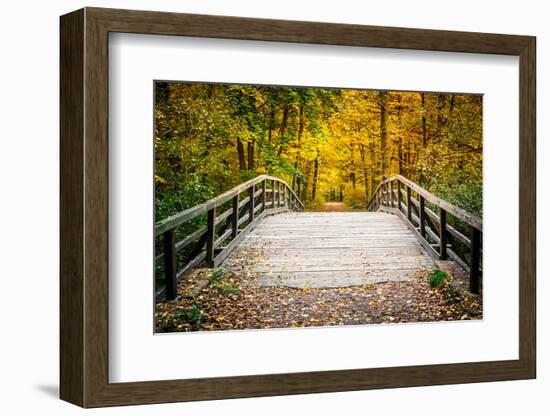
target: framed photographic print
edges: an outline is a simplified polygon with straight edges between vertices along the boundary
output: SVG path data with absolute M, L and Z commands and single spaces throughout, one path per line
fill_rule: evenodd
M 91 8 L 61 16 L 61 399 L 87 407 L 342 391 L 535 378 L 536 371 L 535 294 L 535 37 Z

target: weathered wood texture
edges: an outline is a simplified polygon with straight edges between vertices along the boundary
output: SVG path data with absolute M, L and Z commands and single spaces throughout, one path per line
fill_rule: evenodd
M 419 238 L 421 243 L 432 257 L 446 260 L 449 255 L 465 270 L 470 274 L 470 289 L 472 293 L 479 293 L 481 289 L 481 254 L 482 220 L 458 207 L 434 195 L 417 184 L 400 175 L 396 175 L 380 182 L 367 205 L 370 211 L 380 210 L 396 214 L 405 219 Z M 454 217 L 456 221 L 464 227 L 469 228 L 471 236 L 475 236 L 475 240 L 466 236 L 456 228 L 447 223 L 447 216 Z M 394 183 L 397 183 L 397 196 L 398 200 L 397 209 L 394 209 Z M 406 199 L 402 201 L 401 185 L 406 188 Z M 427 203 L 432 204 L 438 212 L 437 214 L 428 207 Z M 463 245 L 459 250 L 455 245 Z M 449 240 L 453 243 L 449 248 Z M 411 195 L 415 192 L 416 198 Z
M 436 268 L 434 261 L 424 250 L 415 236 L 399 217 L 387 213 L 375 212 L 302 212 L 300 213 L 286 213 L 266 219 L 249 234 L 223 265 L 227 268 L 238 273 L 244 271 L 255 274 L 259 284 L 269 286 L 278 286 L 322 288 L 356 286 L 391 281 L 405 281 L 417 273 L 422 273 Z
M 163 252 L 155 255 L 155 262 L 160 262 L 164 258 L 164 286 L 159 288 L 156 292 L 156 300 L 173 300 L 177 295 L 177 282 L 201 262 L 205 259 L 207 267 L 216 267 L 226 258 L 242 239 L 250 231 L 266 216 L 289 210 L 298 211 L 303 211 L 303 204 L 295 193 L 286 182 L 279 178 L 266 175 L 260 175 L 204 203 L 190 208 L 160 221 L 155 224 L 155 237 L 163 237 Z M 192 232 L 177 243 L 175 237 L 177 227 L 184 225 L 190 221 L 206 213 L 207 219 L 207 226 Z M 268 179 L 272 184 L 271 195 L 277 194 L 277 208 L 267 208 L 266 199 L 267 192 L 266 185 Z M 191 246 L 191 254 L 178 265 L 177 252 Z M 218 214 L 217 210 L 225 204 L 231 204 L 230 208 Z M 240 210 L 246 208 L 246 214 L 240 217 Z M 241 195 L 248 195 L 240 201 Z M 280 199 L 283 192 L 284 197 Z

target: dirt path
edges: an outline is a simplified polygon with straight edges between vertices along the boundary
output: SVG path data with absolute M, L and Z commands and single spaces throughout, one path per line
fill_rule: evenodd
M 321 207 L 317 209 L 312 210 L 310 211 L 327 212 L 344 212 L 351 211 L 351 210 L 347 205 L 342 202 L 327 202 Z

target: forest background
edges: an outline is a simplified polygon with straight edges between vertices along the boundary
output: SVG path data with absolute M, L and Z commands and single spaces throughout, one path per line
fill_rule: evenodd
M 364 209 L 379 182 L 392 175 L 401 174 L 442 198 L 482 218 L 482 96 L 465 94 L 332 89 L 322 88 L 156 82 L 155 90 L 155 217 L 159 220 L 205 201 L 261 173 L 280 177 L 293 186 L 308 209 L 320 208 L 327 200 L 342 200 L 349 208 Z

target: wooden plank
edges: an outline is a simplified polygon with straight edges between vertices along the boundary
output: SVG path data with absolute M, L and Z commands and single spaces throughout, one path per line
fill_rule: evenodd
M 183 239 L 176 243 L 175 248 L 177 253 L 183 249 L 196 240 L 203 236 L 203 234 L 207 231 L 207 227 L 202 227 L 189 235 Z
M 233 214 L 233 208 L 231 208 L 227 210 L 223 212 L 223 213 L 216 216 L 216 226 L 222 223 Z
M 257 177 L 237 186 L 226 192 L 201 204 L 183 211 L 158 222 L 155 225 L 155 235 L 157 236 L 161 234 L 166 230 L 177 226 L 196 217 L 197 216 L 206 212 L 217 206 L 221 205 L 231 199 L 237 194 L 242 192 L 257 183 L 265 179 L 266 175 L 261 175 Z
M 232 218 L 231 222 L 232 228 L 232 238 L 236 237 L 238 233 L 239 209 L 239 194 L 238 194 L 233 197 L 232 206 L 233 211 L 232 214 Z
M 218 248 L 221 243 L 231 236 L 233 230 L 229 229 L 220 236 L 214 243 L 214 249 Z
M 459 241 L 463 243 L 466 247 L 470 247 L 471 241 L 470 243 L 470 239 L 450 225 L 447 225 L 447 230 L 450 235 L 455 238 Z
M 425 206 L 425 201 L 424 197 L 420 194 L 419 201 L 419 218 L 420 234 L 424 239 L 426 235 L 426 230 L 425 225 L 426 221 Z
M 470 292 L 474 293 L 476 294 L 480 292 L 481 281 L 480 280 L 480 262 L 481 258 L 480 254 L 481 244 L 481 231 L 473 227 L 472 226 L 471 235 L 471 242 L 470 251 L 471 255 L 470 272 Z
M 241 209 L 249 203 L 250 198 L 251 197 L 247 196 L 239 202 L 239 209 Z
M 435 240 L 436 245 L 439 245 L 440 241 L 440 239 L 438 235 L 431 229 L 426 227 L 425 232 L 434 242 Z
M 272 179 L 271 182 L 271 187 L 272 185 L 271 192 L 271 207 L 274 208 L 275 208 L 275 192 L 276 194 L 275 183 L 276 183 L 275 180 Z
M 447 260 L 447 238 L 446 211 L 440 207 L 439 226 L 440 224 L 439 243 L 440 260 Z
M 261 196 L 263 192 L 261 188 L 257 190 L 254 193 L 254 197 L 255 201 L 259 196 Z
M 248 222 L 249 217 L 249 213 L 247 211 L 247 214 L 243 216 L 243 217 L 239 219 L 238 224 L 238 226 L 242 225 L 243 223 Z
M 401 211 L 402 205 L 402 195 L 401 182 L 397 181 L 397 198 L 398 210 Z
M 421 236 L 419 231 L 415 228 L 414 224 L 410 223 L 404 215 L 400 211 L 395 210 L 387 212 L 394 213 L 404 221 L 405 225 L 418 237 L 418 241 L 430 256 L 434 259 L 438 259 L 439 253 Z
M 262 209 L 262 205 L 260 204 L 254 207 L 254 214 L 255 216 L 258 212 L 259 211 Z
M 412 211 L 411 192 L 411 188 L 407 186 L 406 188 L 407 198 L 407 217 L 410 223 L 411 221 L 412 223 Z
M 177 295 L 177 282 L 176 278 L 177 260 L 175 246 L 175 229 L 167 230 L 163 235 L 164 251 L 164 269 L 165 279 L 166 297 L 169 301 L 175 299 Z
M 262 211 L 265 211 L 266 207 L 267 195 L 267 181 L 264 179 L 262 182 Z
M 254 198 L 255 193 L 254 191 L 255 189 L 253 185 L 248 189 L 249 195 L 248 212 L 249 222 L 253 222 L 254 218 L 255 196 Z
M 215 207 L 220 206 L 231 199 L 236 195 L 246 190 L 250 187 L 269 179 L 277 182 L 279 186 L 283 185 L 287 187 L 294 195 L 299 200 L 286 182 L 280 179 L 266 175 L 261 175 L 259 176 L 239 185 L 224 193 L 201 204 L 183 211 L 160 221 L 155 224 L 155 236 L 159 236 L 166 230 L 173 228 L 206 212 Z M 303 209 L 303 204 L 299 201 L 299 202 Z
M 265 211 L 257 217 L 254 221 L 250 223 L 240 232 L 238 236 L 234 239 L 219 253 L 218 253 L 214 259 L 212 267 L 218 267 L 237 246 L 245 237 L 250 231 L 252 231 L 265 216 L 268 215 L 268 211 Z
M 398 175 L 387 179 L 379 184 L 379 187 L 386 187 L 391 181 L 398 180 L 421 196 L 427 201 L 446 211 L 460 220 L 477 229 L 482 232 L 482 223 L 481 219 L 474 215 L 469 213 L 462 209 L 436 196 L 415 183 L 400 175 Z
M 456 253 L 451 249 L 447 247 L 447 253 L 450 258 L 455 262 L 464 270 L 469 274 L 470 272 L 470 268 L 468 264 Z
M 206 251 L 206 262 L 209 267 L 212 267 L 214 257 L 214 253 L 215 245 L 214 247 L 215 229 L 215 208 L 211 208 L 208 212 L 207 216 Z

